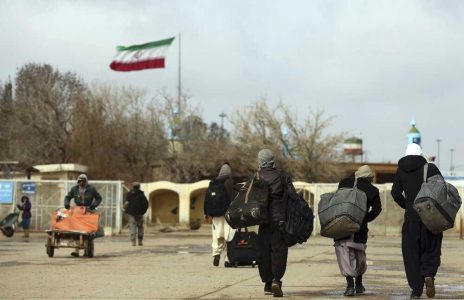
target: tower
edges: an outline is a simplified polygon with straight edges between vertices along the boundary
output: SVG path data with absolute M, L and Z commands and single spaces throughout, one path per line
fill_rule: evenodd
M 416 127 L 416 123 L 415 120 L 412 120 L 410 124 L 411 124 L 412 127 L 410 129 L 408 133 L 408 144 L 414 143 L 420 145 L 421 145 L 421 135 L 419 131 Z

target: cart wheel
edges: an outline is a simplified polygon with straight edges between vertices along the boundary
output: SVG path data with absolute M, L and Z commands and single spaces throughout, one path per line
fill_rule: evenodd
M 48 238 L 46 248 L 46 252 L 49 257 L 53 257 L 54 255 L 54 248 L 51 244 L 51 240 L 49 239 Z
M 90 258 L 94 257 L 94 243 L 92 238 L 90 238 L 87 243 L 87 247 L 86 252 L 87 250 L 87 256 Z
M 5 227 L 7 228 L 2 228 L 2 233 L 7 237 L 12 237 L 14 235 L 14 231 L 13 227 Z

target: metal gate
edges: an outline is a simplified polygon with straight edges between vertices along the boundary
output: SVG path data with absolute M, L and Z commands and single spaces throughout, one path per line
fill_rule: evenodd
M 12 183 L 13 187 L 12 196 L 13 200 L 12 203 L 0 203 L 0 220 L 13 211 L 17 210 L 16 205 L 20 203 L 20 200 L 23 195 L 27 195 L 31 199 L 32 209 L 31 230 L 40 231 L 45 230 L 49 228 L 54 210 L 64 205 L 64 198 L 72 186 L 76 185 L 76 181 L 44 180 L 38 180 L 34 181 L 26 180 L 0 180 L 0 184 Z M 101 223 L 105 228 L 106 234 L 121 233 L 122 219 L 123 181 L 91 181 L 90 184 L 94 186 L 101 195 L 103 200 L 99 207 L 102 218 Z M 23 186 L 32 184 L 34 187 L 33 191 L 27 191 Z

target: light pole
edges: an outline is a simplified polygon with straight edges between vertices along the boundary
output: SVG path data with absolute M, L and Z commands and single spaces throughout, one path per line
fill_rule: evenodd
M 451 148 L 450 151 L 451 156 L 450 157 L 450 176 L 451 176 L 455 175 L 453 174 L 454 170 L 453 159 L 453 154 L 455 149 Z
M 436 139 L 437 145 L 437 166 L 439 169 L 440 165 L 440 145 L 441 139 Z

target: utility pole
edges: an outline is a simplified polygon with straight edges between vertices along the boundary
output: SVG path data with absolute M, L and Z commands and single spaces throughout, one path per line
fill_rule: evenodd
M 224 134 L 224 118 L 225 118 L 228 116 L 223 112 L 222 111 L 220 115 L 219 113 L 219 117 L 221 118 L 221 134 L 220 132 L 221 138 L 222 138 Z
M 436 139 L 437 145 L 437 166 L 439 169 L 440 165 L 440 145 L 441 139 Z
M 454 171 L 453 158 L 453 154 L 455 149 L 451 148 L 450 151 L 451 156 L 450 157 L 450 176 L 454 176 Z

